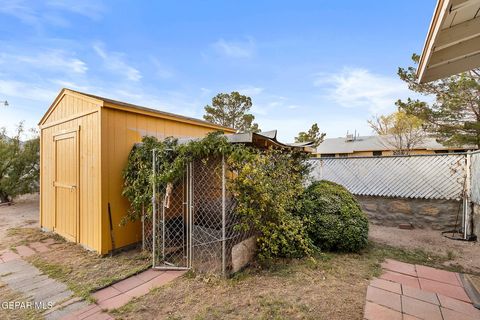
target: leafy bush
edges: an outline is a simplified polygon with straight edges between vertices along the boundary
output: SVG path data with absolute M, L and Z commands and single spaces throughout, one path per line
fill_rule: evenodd
M 317 181 L 308 186 L 303 195 L 302 203 L 299 215 L 303 216 L 307 229 L 309 235 L 315 246 L 321 249 L 326 250 L 350 251 L 351 252 L 357 251 L 365 247 L 368 241 L 368 220 L 366 215 L 362 211 L 358 203 L 351 193 L 342 186 L 332 182 L 326 181 Z
M 224 156 L 232 174 L 228 182 L 228 189 L 234 195 L 237 204 L 236 213 L 240 217 L 237 229 L 251 231 L 258 235 L 259 257 L 264 260 L 279 257 L 297 258 L 310 254 L 313 247 L 305 229 L 302 219 L 294 213 L 298 210 L 299 200 L 304 190 L 303 183 L 308 172 L 307 155 L 301 152 L 289 150 L 276 150 L 272 149 L 262 150 L 239 144 L 230 144 L 222 134 L 212 133 L 203 138 L 179 145 L 176 139 L 170 138 L 160 141 L 153 137 L 144 137 L 143 143 L 134 147 L 130 154 L 127 166 L 123 172 L 124 182 L 123 194 L 130 202 L 130 210 L 121 222 L 134 221 L 140 219 L 143 209 L 148 216 L 152 214 L 151 202 L 153 177 L 152 172 L 152 150 L 156 148 L 158 157 L 156 165 L 159 170 L 155 181 L 159 190 L 163 189 L 167 183 L 176 181 L 183 173 L 186 164 L 195 159 L 207 159 L 211 157 Z
M 245 157 L 240 161 L 236 161 L 236 157 L 230 157 L 229 166 L 236 173 L 236 177 L 230 181 L 230 189 L 233 193 L 237 201 L 236 213 L 240 215 L 243 224 L 239 227 L 250 228 L 257 232 L 258 255 L 261 260 L 265 261 L 276 257 L 299 258 L 311 254 L 312 244 L 307 234 L 302 219 L 294 214 L 299 203 L 299 199 L 304 189 L 303 182 L 308 170 L 305 155 L 300 152 L 270 149 L 265 151 L 252 150 L 249 157 Z
M 18 195 L 34 192 L 38 192 L 39 186 L 39 138 L 37 133 L 33 131 L 34 138 L 25 141 L 21 141 L 25 134 L 23 123 L 19 123 L 15 135 L 11 137 L 7 136 L 7 132 L 5 128 L 0 128 L 0 202 L 8 202 Z

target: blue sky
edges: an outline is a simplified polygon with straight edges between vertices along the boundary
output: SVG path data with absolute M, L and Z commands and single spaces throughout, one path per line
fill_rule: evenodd
M 10 106 L 0 110 L 0 125 L 12 129 L 16 123 L 24 119 L 27 127 L 34 127 L 62 87 L 66 87 L 180 114 L 201 118 L 204 106 L 219 92 L 238 91 L 252 97 L 254 105 L 253 112 L 262 130 L 279 129 L 279 139 L 290 141 L 299 132 L 307 129 L 316 121 L 328 137 L 344 136 L 347 130 L 371 134 L 366 121 L 374 115 L 393 111 L 395 100 L 413 95 L 397 77 L 397 67 L 410 65 L 411 54 L 421 50 L 435 4 L 435 0 L 357 1 L 139 1 L 50 0 L 44 1 L 0 0 L 0 100 L 9 100 Z

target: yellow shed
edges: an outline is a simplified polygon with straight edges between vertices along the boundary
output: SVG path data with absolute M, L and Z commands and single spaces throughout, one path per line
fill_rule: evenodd
M 108 209 L 110 203 L 116 249 L 141 241 L 142 237 L 141 222 L 129 223 L 124 226 L 118 226 L 129 206 L 128 202 L 121 194 L 123 186 L 122 173 L 133 145 L 141 140 L 143 136 L 154 136 L 160 139 L 170 136 L 179 137 L 201 137 L 212 131 L 220 131 L 231 133 L 235 130 L 200 120 L 125 103 L 63 88 L 39 123 L 41 140 L 40 163 L 40 224 L 43 229 L 56 232 L 68 240 L 77 242 L 87 248 L 102 254 L 108 253 L 112 248 Z

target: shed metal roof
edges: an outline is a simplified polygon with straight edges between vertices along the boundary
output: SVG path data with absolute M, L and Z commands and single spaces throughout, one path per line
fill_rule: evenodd
M 476 68 L 480 66 L 480 0 L 438 0 L 429 28 L 420 60 L 417 72 L 418 79 L 420 83 L 424 83 L 453 75 Z
M 282 143 L 277 140 L 277 130 L 270 130 L 272 131 L 259 132 L 257 133 L 253 132 L 241 133 L 225 134 L 225 136 L 230 143 L 237 143 L 250 144 L 262 148 L 270 147 L 271 146 L 283 148 L 296 149 L 306 152 L 312 153 L 315 150 L 311 147 L 314 142 L 294 143 Z M 202 139 L 200 138 L 179 138 L 178 141 L 180 144 L 187 143 L 190 141 Z

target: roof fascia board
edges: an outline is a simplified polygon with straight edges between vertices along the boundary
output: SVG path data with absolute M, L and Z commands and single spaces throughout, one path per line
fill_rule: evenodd
M 431 55 L 433 51 L 434 42 L 446 16 L 447 11 L 451 4 L 451 0 L 439 0 L 435 9 L 430 25 L 420 59 L 417 71 L 418 82 L 421 83 L 425 82 L 424 77 Z

